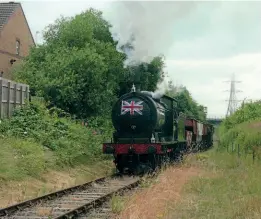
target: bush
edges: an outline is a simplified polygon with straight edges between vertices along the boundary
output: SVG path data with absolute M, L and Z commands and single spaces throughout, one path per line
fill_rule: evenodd
M 83 127 L 59 109 L 55 108 L 47 109 L 45 104 L 38 101 L 33 101 L 22 108 L 17 108 L 14 112 L 13 116 L 8 120 L 3 120 L 0 126 L 0 131 L 3 137 L 9 139 L 13 138 L 39 145 L 52 151 L 56 158 L 56 162 L 59 166 L 74 165 L 80 162 L 91 162 L 98 159 L 104 158 L 101 148 L 103 141 L 107 140 L 111 135 L 111 123 L 106 120 L 100 118 L 92 119 L 88 127 Z M 102 134 L 97 134 L 93 133 L 98 129 Z
M 220 141 L 220 146 L 226 147 L 232 144 L 236 145 L 240 145 L 240 148 L 244 148 L 244 152 L 254 149 L 252 148 L 261 146 L 261 106 L 259 101 L 253 102 L 240 106 L 242 107 L 236 111 L 233 115 L 225 119 L 220 126 L 218 130 Z

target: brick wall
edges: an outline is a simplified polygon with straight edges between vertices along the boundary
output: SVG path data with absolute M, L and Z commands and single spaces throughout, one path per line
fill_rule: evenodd
M 30 45 L 31 46 L 35 45 L 34 44 L 33 39 L 23 14 L 22 10 L 19 6 L 9 19 L 8 23 L 6 24 L 5 25 L 0 33 L 0 72 L 2 71 L 4 72 L 3 77 L 5 78 L 12 79 L 12 77 L 10 73 L 10 70 L 12 66 L 10 62 L 11 59 L 15 59 L 17 64 L 21 59 L 29 54 Z M 20 54 L 16 56 L 16 40 L 20 40 Z

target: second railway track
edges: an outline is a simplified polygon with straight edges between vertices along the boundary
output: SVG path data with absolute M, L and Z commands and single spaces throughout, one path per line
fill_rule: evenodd
M 0 209 L 0 218 L 7 219 L 7 218 L 18 219 L 49 219 L 76 218 L 80 215 L 85 214 L 92 209 L 101 205 L 105 202 L 115 193 L 120 192 L 126 189 L 130 189 L 137 186 L 140 181 L 140 177 L 126 176 L 112 176 L 114 177 L 101 178 L 82 185 L 77 186 L 62 190 L 27 201 L 2 209 Z

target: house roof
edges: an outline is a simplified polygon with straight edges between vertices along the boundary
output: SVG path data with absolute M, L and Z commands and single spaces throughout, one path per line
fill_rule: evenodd
M 8 21 L 9 18 L 18 7 L 21 6 L 20 3 L 9 2 L 7 3 L 0 3 L 0 32 L 4 26 Z
M 6 23 L 7 23 L 9 18 L 10 18 L 17 8 L 21 7 L 22 12 L 24 16 L 26 23 L 29 29 L 30 34 L 32 38 L 34 45 L 35 43 L 35 42 L 26 18 L 22 7 L 21 4 L 22 3 L 12 2 L 8 2 L 4 3 L 0 3 L 0 33 L 1 31 Z

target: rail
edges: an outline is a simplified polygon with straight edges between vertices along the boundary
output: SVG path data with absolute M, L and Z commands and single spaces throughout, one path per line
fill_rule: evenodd
M 114 174 L 113 176 L 100 178 L 90 182 L 80 185 L 61 190 L 36 198 L 1 209 L 0 210 L 0 218 L 23 218 L 27 219 L 34 218 L 40 218 L 47 219 L 51 217 L 56 219 L 67 218 L 71 218 L 82 213 L 90 210 L 104 203 L 109 198 L 114 194 L 122 191 L 126 189 L 130 189 L 136 187 L 140 181 L 140 177 L 118 177 Z

